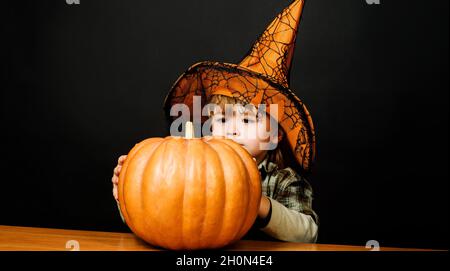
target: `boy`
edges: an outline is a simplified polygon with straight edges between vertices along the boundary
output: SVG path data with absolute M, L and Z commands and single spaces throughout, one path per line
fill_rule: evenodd
M 185 104 L 192 109 L 194 96 L 200 96 L 202 101 L 218 105 L 222 112 L 228 104 L 233 105 L 232 115 L 215 111 L 212 116 L 212 135 L 224 136 L 238 142 L 254 157 L 260 171 L 263 195 L 261 199 L 258 216 L 253 228 L 245 238 L 258 239 L 272 239 L 297 242 L 316 242 L 318 230 L 318 217 L 312 209 L 312 189 L 304 177 L 310 171 L 315 154 L 315 137 L 313 124 L 309 112 L 300 100 L 289 88 L 289 69 L 292 61 L 297 30 L 304 3 L 304 0 L 296 0 L 275 18 L 254 45 L 250 52 L 238 65 L 218 62 L 203 62 L 193 65 L 177 80 L 167 96 L 164 105 L 166 115 L 170 118 L 170 109 L 177 104 Z M 279 133 L 274 143 L 277 147 L 273 150 L 261 148 L 261 144 L 271 139 L 251 135 L 264 134 L 265 125 L 260 125 L 265 121 L 269 123 L 272 117 L 276 122 Z M 252 110 L 242 110 L 243 105 L 251 104 L 258 108 L 262 105 L 277 105 L 276 110 L 265 113 L 260 116 L 252 114 Z M 122 155 L 112 177 L 114 197 L 117 201 L 117 183 L 121 165 L 126 157 Z

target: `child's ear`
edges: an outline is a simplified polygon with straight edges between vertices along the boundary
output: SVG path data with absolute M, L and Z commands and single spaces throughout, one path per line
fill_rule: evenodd
M 279 127 L 278 134 L 278 142 L 279 144 L 282 140 L 284 136 L 283 131 L 282 133 L 282 129 L 281 131 Z
M 282 131 L 281 133 L 279 129 L 278 136 L 278 142 L 282 142 L 281 141 L 283 138 L 283 134 Z

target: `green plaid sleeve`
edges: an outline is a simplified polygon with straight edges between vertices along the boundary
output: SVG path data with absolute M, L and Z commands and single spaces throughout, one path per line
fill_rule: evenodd
M 295 210 L 304 214 L 309 215 L 313 218 L 317 225 L 319 224 L 319 220 L 318 216 L 312 208 L 313 192 L 312 188 L 308 181 L 290 168 L 284 168 L 286 169 L 276 170 L 271 174 L 267 175 L 263 180 L 262 186 L 263 194 L 277 201 L 290 209 Z

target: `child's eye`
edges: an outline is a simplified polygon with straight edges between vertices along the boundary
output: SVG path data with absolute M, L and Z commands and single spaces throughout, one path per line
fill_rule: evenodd
M 217 117 L 215 121 L 221 123 L 225 123 L 226 121 L 225 117 L 218 117 L 218 119 Z
M 245 118 L 244 117 L 243 122 L 247 124 L 250 123 L 254 123 L 255 122 L 254 119 L 249 118 Z

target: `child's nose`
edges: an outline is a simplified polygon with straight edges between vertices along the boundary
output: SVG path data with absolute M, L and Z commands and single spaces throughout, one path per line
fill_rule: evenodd
M 240 134 L 239 128 L 238 127 L 236 123 L 236 120 L 233 120 L 230 124 L 229 126 L 228 124 L 227 135 L 230 136 L 239 136 Z
M 239 134 L 236 130 L 235 132 L 231 132 L 227 133 L 227 136 L 239 136 Z

